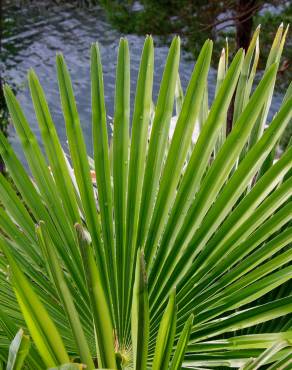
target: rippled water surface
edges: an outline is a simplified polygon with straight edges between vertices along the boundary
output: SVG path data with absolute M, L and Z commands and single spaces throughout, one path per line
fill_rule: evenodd
M 15 87 L 17 94 L 33 130 L 40 140 L 40 137 L 26 81 L 27 70 L 31 67 L 35 69 L 45 90 L 55 123 L 63 145 L 66 145 L 65 129 L 62 114 L 60 108 L 55 68 L 55 59 L 56 53 L 62 51 L 69 67 L 73 81 L 78 108 L 86 142 L 89 152 L 92 153 L 91 134 L 89 63 L 89 49 L 92 42 L 99 41 L 101 50 L 104 73 L 105 95 L 108 115 L 113 116 L 116 55 L 120 36 L 127 36 L 129 41 L 131 60 L 131 82 L 132 102 L 135 89 L 141 51 L 144 41 L 144 37 L 133 35 L 120 35 L 106 19 L 103 9 L 99 7 L 87 8 L 78 8 L 70 6 L 59 6 L 53 5 L 48 1 L 37 7 L 30 5 L 19 7 L 11 7 L 7 1 L 4 5 L 5 31 L 1 59 L 5 79 Z M 158 91 L 168 47 L 159 40 L 155 40 L 155 59 L 154 102 Z M 185 89 L 194 64 L 186 54 L 182 53 L 180 69 L 182 84 Z M 12 126 L 9 130 L 10 140 L 18 154 L 23 159 L 21 148 Z M 215 70 L 211 69 L 209 76 L 210 96 L 214 94 L 216 75 Z M 281 101 L 281 96 L 277 96 L 274 100 L 271 115 L 276 111 Z

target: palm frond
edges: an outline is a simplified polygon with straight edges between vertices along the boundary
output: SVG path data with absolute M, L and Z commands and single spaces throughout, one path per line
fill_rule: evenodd
M 282 153 L 278 150 L 279 141 L 292 117 L 291 85 L 276 115 L 269 122 L 268 117 L 280 60 L 288 30 L 281 25 L 278 30 L 260 82 L 255 87 L 255 76 L 258 63 L 260 28 L 256 29 L 247 53 L 239 50 L 229 64 L 228 44 L 221 56 L 218 68 L 216 93 L 212 102 L 208 94 L 208 76 L 212 55 L 212 42 L 207 40 L 199 53 L 186 93 L 182 89 L 179 76 L 180 41 L 176 36 L 170 46 L 156 104 L 152 100 L 154 61 L 154 45 L 151 36 L 146 38 L 141 58 L 131 125 L 130 120 L 130 54 L 127 40 L 122 38 L 118 49 L 113 137 L 108 134 L 101 58 L 98 43 L 91 46 L 91 88 L 93 159 L 87 153 L 69 71 L 62 54 L 57 56 L 57 72 L 61 102 L 69 145 L 69 158 L 64 154 L 43 89 L 34 70 L 28 73 L 30 91 L 44 146 L 43 152 L 11 88 L 5 86 L 6 101 L 29 167 L 29 172 L 20 162 L 7 139 L 0 132 L 0 153 L 7 167 L 11 181 L 0 174 L 0 251 L 0 361 L 8 362 L 12 368 L 76 370 L 84 368 L 133 369 L 163 369 L 232 367 L 246 369 L 266 367 L 270 369 L 283 368 L 291 363 L 292 298 L 291 293 L 292 145 Z M 227 133 L 227 114 L 235 95 L 232 131 Z M 27 330 L 32 339 L 29 351 L 27 344 Z

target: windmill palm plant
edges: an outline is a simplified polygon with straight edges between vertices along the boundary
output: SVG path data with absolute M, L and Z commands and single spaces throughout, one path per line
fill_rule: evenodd
M 284 369 L 291 365 L 292 319 L 291 275 L 292 207 L 292 145 L 279 155 L 278 143 L 292 116 L 291 84 L 278 111 L 266 128 L 278 68 L 287 32 L 282 25 L 278 29 L 261 81 L 254 88 L 254 81 L 259 55 L 259 27 L 255 32 L 248 51 L 239 50 L 228 64 L 228 48 L 224 49 L 219 62 L 216 92 L 213 100 L 208 99 L 208 79 L 213 43 L 207 39 L 198 57 L 186 93 L 182 91 L 179 78 L 180 39 L 175 36 L 170 47 L 156 104 L 152 103 L 154 56 L 153 39 L 147 36 L 142 53 L 132 117 L 130 122 L 130 61 L 127 39 L 121 39 L 118 52 L 113 137 L 108 136 L 101 60 L 98 44 L 91 47 L 91 79 L 93 159 L 87 154 L 69 73 L 62 55 L 57 55 L 57 70 L 59 89 L 69 146 L 69 160 L 62 149 L 43 90 L 34 71 L 28 73 L 30 91 L 44 146 L 43 153 L 18 102 L 9 87 L 5 86 L 6 102 L 30 169 L 30 175 L 24 168 L 5 137 L 0 135 L 0 151 L 15 187 L 0 174 L 0 225 L 2 232 L 0 236 L 0 356 L 7 369 L 60 369 L 103 368 L 164 369 L 230 367 L 254 369 L 264 365 L 271 369 Z M 234 95 L 233 130 L 226 136 L 227 115 Z

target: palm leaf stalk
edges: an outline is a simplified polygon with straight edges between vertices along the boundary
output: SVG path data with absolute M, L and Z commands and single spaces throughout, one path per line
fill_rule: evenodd
M 152 102 L 153 73 L 155 64 L 153 39 L 148 35 L 142 52 L 132 118 L 130 114 L 130 54 L 127 39 L 121 39 L 118 52 L 113 137 L 108 134 L 101 55 L 98 43 L 93 44 L 91 50 L 91 87 L 93 159 L 87 153 L 69 71 L 63 56 L 57 55 L 57 72 L 61 102 L 69 145 L 69 160 L 62 148 L 41 83 L 33 69 L 28 72 L 29 86 L 44 148 L 43 152 L 10 86 L 4 86 L 7 105 L 25 154 L 30 171 L 23 166 L 6 138 L 0 132 L 0 152 L 12 181 L 0 175 L 0 282 L 0 359 L 7 369 L 51 369 L 70 370 L 103 368 L 144 370 L 230 367 L 243 369 L 288 368 L 292 355 L 291 245 L 292 241 L 292 145 L 282 153 L 278 149 L 280 139 L 292 117 L 292 91 L 289 87 L 277 114 L 269 121 L 268 115 L 282 52 L 288 30 L 281 25 L 276 33 L 264 74 L 256 85 L 255 80 L 260 48 L 260 27 L 256 29 L 246 56 L 240 49 L 230 62 L 227 43 L 219 62 L 215 97 L 211 101 L 208 95 L 208 76 L 212 55 L 212 42 L 207 40 L 199 54 L 187 89 L 183 92 L 179 76 L 180 41 L 176 36 L 170 46 L 156 104 Z M 226 135 L 226 116 L 235 93 L 233 129 Z

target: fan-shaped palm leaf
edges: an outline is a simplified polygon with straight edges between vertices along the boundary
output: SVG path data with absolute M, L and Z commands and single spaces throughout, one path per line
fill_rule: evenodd
M 179 67 L 180 39 L 175 37 L 170 47 L 155 108 L 152 102 L 154 48 L 151 36 L 146 38 L 141 58 L 131 125 L 130 120 L 130 57 L 127 40 L 121 39 L 118 54 L 113 139 L 108 136 L 101 58 L 98 43 L 91 47 L 91 75 L 93 159 L 88 158 L 69 72 L 63 56 L 57 55 L 57 72 L 61 102 L 68 137 L 70 162 L 63 152 L 44 92 L 34 71 L 28 73 L 29 86 L 44 146 L 44 154 L 18 102 L 9 86 L 4 86 L 7 105 L 25 154 L 31 175 L 20 162 L 6 138 L 0 133 L 0 151 L 14 185 L 0 174 L 0 229 L 0 353 L 3 360 L 8 358 L 9 343 L 21 327 L 28 329 L 33 341 L 29 352 L 19 358 L 31 369 L 80 369 L 83 363 L 89 369 L 99 368 L 170 369 L 228 366 L 254 370 L 268 363 L 271 369 L 288 365 L 291 358 L 292 303 L 290 281 L 292 275 L 291 258 L 292 227 L 292 147 L 275 157 L 278 142 L 292 117 L 292 97 L 289 89 L 278 112 L 269 123 L 267 119 L 280 59 L 287 33 L 281 25 L 276 35 L 264 74 L 254 89 L 253 85 L 259 54 L 259 27 L 255 33 L 247 53 L 239 50 L 229 65 L 227 49 L 221 55 L 215 98 L 208 107 L 208 73 L 211 61 L 212 41 L 206 41 L 199 55 L 186 92 L 182 91 L 178 71 Z M 227 113 L 235 93 L 235 101 L 232 132 L 226 135 Z M 15 363 L 17 351 L 10 352 L 9 364 Z M 13 343 L 22 346 L 22 337 L 18 334 Z M 172 117 L 175 105 L 177 115 Z

